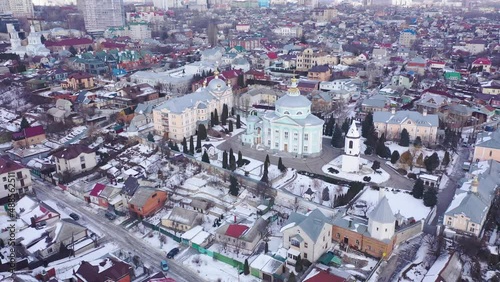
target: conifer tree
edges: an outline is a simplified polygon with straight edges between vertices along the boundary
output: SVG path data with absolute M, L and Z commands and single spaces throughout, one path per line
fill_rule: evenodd
M 194 155 L 194 149 L 195 151 L 194 146 L 193 135 L 190 136 L 189 147 L 189 153 L 190 155 Z
M 238 113 L 236 121 L 236 128 L 239 129 L 241 128 L 241 123 L 240 116 Z
M 231 120 L 229 120 L 228 126 L 228 130 L 229 132 L 233 132 L 233 121 Z
M 210 162 L 209 157 L 207 153 L 207 151 L 205 151 L 202 156 L 202 161 L 209 164 Z
M 230 180 L 230 185 L 229 190 L 230 194 L 234 196 L 238 196 L 239 192 L 239 184 L 237 178 L 232 174 L 231 173 Z
M 238 151 L 238 153 L 237 166 L 239 167 L 243 166 L 243 160 L 241 151 Z
M 423 195 L 424 191 L 424 185 L 423 181 L 419 178 L 418 178 L 415 183 L 412 190 L 412 194 L 414 198 L 421 199 Z
M 248 275 L 250 273 L 248 259 L 245 259 L 244 264 L 244 271 L 243 269 L 244 275 Z
M 21 121 L 20 128 L 22 129 L 29 128 L 30 126 L 30 125 L 26 118 L 24 116 Z
M 223 169 L 227 169 L 228 167 L 228 156 L 227 151 L 225 151 L 223 152 L 222 163 L 222 167 Z
M 437 192 L 436 188 L 432 187 L 428 187 L 430 188 L 427 188 L 423 195 L 423 201 L 425 206 L 428 207 L 432 207 L 436 205 L 437 203 Z
M 183 149 L 183 153 L 187 154 L 188 152 L 188 148 L 186 138 L 184 137 L 181 144 L 183 148 L 182 151 Z

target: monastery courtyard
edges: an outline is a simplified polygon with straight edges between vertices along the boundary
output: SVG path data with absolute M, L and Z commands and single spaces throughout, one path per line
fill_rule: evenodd
M 293 167 L 299 171 L 305 171 L 334 178 L 336 177 L 332 175 L 323 173 L 322 167 L 330 162 L 342 154 L 344 149 L 335 148 L 331 146 L 331 138 L 327 138 L 323 137 L 323 147 L 321 155 L 316 157 L 308 157 L 304 158 L 296 157 L 296 154 L 282 152 L 274 153 L 270 153 L 266 150 L 257 150 L 246 145 L 243 146 L 238 134 L 228 139 L 217 147 L 220 150 L 229 152 L 232 147 L 234 154 L 241 150 L 242 156 L 264 162 L 265 158 L 269 153 L 271 164 L 277 165 L 279 157 L 282 157 L 283 163 L 286 167 Z M 369 156 L 361 155 L 361 157 L 371 161 L 378 160 L 381 164 L 381 168 L 390 174 L 390 179 L 379 186 L 381 186 L 407 190 L 411 190 L 413 187 L 413 181 L 399 174 L 392 168 L 385 164 L 385 161 L 375 156 Z

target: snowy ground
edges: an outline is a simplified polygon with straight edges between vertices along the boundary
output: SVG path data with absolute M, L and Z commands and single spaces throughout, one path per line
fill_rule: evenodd
M 405 282 L 421 281 L 424 277 L 428 271 L 425 267 L 430 267 L 434 261 L 429 261 L 430 258 L 428 256 L 429 246 L 426 240 L 422 240 L 421 247 L 418 249 L 415 260 L 409 264 L 409 266 L 404 269 L 401 274 L 398 281 Z
M 337 178 L 340 178 L 352 181 L 357 181 L 364 182 L 363 178 L 367 176 L 371 178 L 370 182 L 379 184 L 385 182 L 390 179 L 390 174 L 381 169 L 378 170 L 382 173 L 375 173 L 371 168 L 373 163 L 365 159 L 360 158 L 360 162 L 363 166 L 365 172 L 359 173 L 353 173 L 343 172 L 341 168 L 342 160 L 343 156 L 339 156 L 326 165 L 322 167 L 323 172 L 328 175 L 331 175 Z M 332 167 L 340 172 L 336 174 L 331 173 L 327 170 Z
M 214 282 L 218 281 L 225 282 L 232 282 L 236 281 L 249 282 L 257 282 L 261 281 L 261 280 L 251 275 L 246 276 L 242 274 L 240 276 L 238 269 L 222 262 L 216 260 L 208 256 L 199 254 L 195 254 L 185 259 L 182 263 L 186 266 L 190 268 L 197 273 L 203 278 L 207 281 Z
M 412 217 L 416 220 L 425 219 L 430 211 L 430 207 L 425 207 L 421 199 L 416 199 L 406 191 L 402 190 L 398 192 L 397 189 L 389 188 L 380 188 L 385 190 L 384 196 L 385 195 L 394 214 L 399 213 L 406 218 Z M 368 188 L 359 198 L 353 206 L 352 214 L 364 215 L 364 212 L 355 206 L 367 206 L 367 215 L 375 207 L 379 199 L 379 191 L 371 188 Z
M 178 247 L 180 247 L 179 243 L 167 236 L 162 234 L 157 231 L 152 231 L 148 228 L 144 227 L 140 227 L 141 223 L 137 228 L 137 230 L 141 230 L 144 228 L 142 232 L 141 231 L 137 231 L 132 234 L 136 237 L 140 238 L 152 246 L 165 252 L 165 256 L 171 249 Z M 161 242 L 163 239 L 163 243 Z

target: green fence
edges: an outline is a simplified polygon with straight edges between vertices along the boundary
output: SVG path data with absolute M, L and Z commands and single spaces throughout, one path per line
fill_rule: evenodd
M 155 231 L 159 231 L 160 233 L 165 235 L 171 238 L 177 242 L 179 243 L 181 242 L 181 238 L 178 237 L 173 234 L 172 234 L 165 229 L 158 226 L 159 225 L 154 225 L 146 221 L 142 221 L 143 225 Z

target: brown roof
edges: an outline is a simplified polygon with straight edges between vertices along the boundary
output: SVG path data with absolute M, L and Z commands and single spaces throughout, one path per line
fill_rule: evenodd
M 18 163 L 17 163 L 5 156 L 1 156 L 3 157 L 0 157 L 0 174 L 2 174 L 10 172 L 24 168 L 25 167 Z
M 91 153 L 94 151 L 93 150 L 84 145 L 80 144 L 72 144 L 67 146 L 60 150 L 53 153 L 53 156 L 59 159 L 64 159 L 68 160 L 73 159 L 79 156 L 80 154 L 85 153 Z
M 107 258 L 99 262 L 91 263 L 84 261 L 81 262 L 80 266 L 74 275 L 82 280 L 88 282 L 101 282 L 118 281 L 129 275 L 131 266 L 124 262 L 114 258 Z

